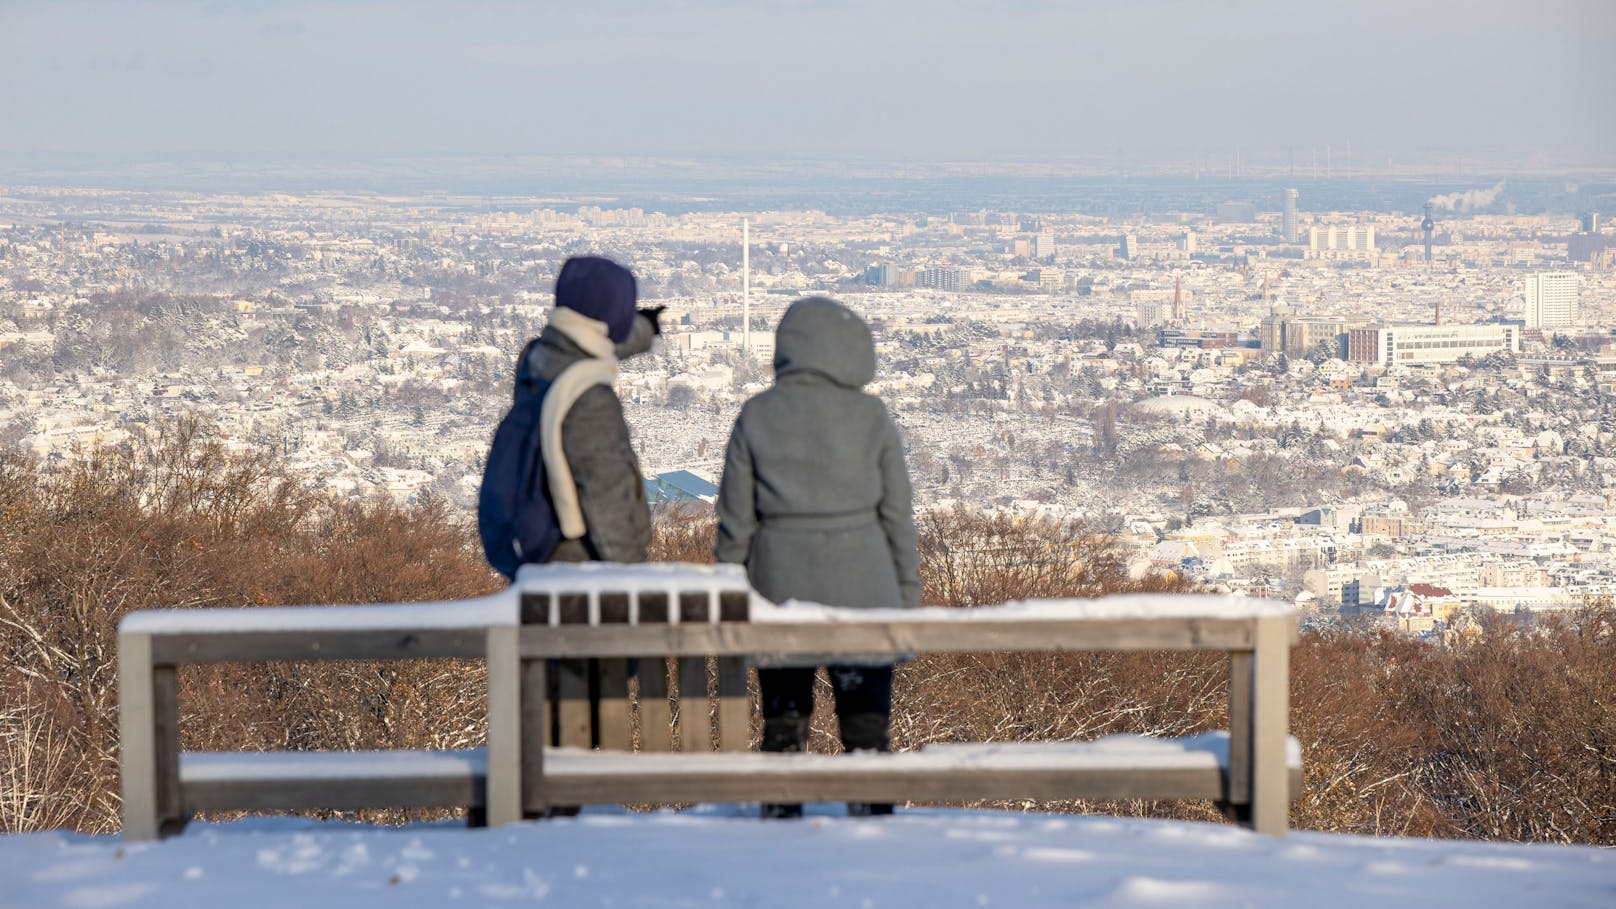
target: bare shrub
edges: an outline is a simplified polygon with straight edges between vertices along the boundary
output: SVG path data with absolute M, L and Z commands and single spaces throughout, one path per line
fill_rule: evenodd
M 49 468 L 10 455 L 0 462 L 0 644 L 8 675 L 0 689 L 0 717 L 5 717 L 5 793 L 0 796 L 0 829 L 25 829 L 61 825 L 99 832 L 117 827 L 116 623 L 129 610 L 205 606 L 451 599 L 485 593 L 499 585 L 470 544 L 469 534 L 440 502 L 402 508 L 385 499 L 343 504 L 329 500 L 265 455 L 231 455 L 213 431 L 187 419 L 163 426 L 149 442 Z M 482 740 L 481 665 L 422 662 L 190 667 L 181 673 L 182 737 L 186 749 L 464 747 Z M 41 810 L 32 793 L 50 792 L 52 806 Z
M 653 514 L 653 534 L 648 556 L 650 561 L 707 564 L 712 562 L 717 528 L 716 516 L 709 510 L 677 505 L 658 505 Z
M 900 668 L 896 684 L 893 730 L 895 748 L 918 748 L 929 742 L 1058 741 L 1083 740 L 1115 733 L 1183 735 L 1224 725 L 1226 673 L 1216 655 L 1164 653 L 968 653 L 924 655 Z M 923 602 L 957 608 L 1035 598 L 1096 596 L 1108 593 L 1183 590 L 1182 583 L 1160 577 L 1130 578 L 1124 553 L 1112 539 L 1080 523 L 954 510 L 920 516 Z M 1104 803 L 1110 813 L 1161 813 L 1153 802 Z M 1037 808 L 1091 811 L 1101 806 L 1083 803 L 1039 804 Z M 1213 817 L 1211 806 L 1189 811 L 1174 805 L 1174 816 Z
M 1088 597 L 1138 586 L 1129 579 L 1124 555 L 1111 539 L 1093 532 L 1080 522 L 1062 522 L 958 509 L 928 512 L 919 516 L 922 603 L 955 606 L 992 604 L 1037 597 Z

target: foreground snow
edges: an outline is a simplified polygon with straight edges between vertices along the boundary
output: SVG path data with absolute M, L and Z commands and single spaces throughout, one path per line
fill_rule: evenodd
M 160 843 L 124 844 L 117 838 L 55 833 L 0 837 L 0 905 L 3 909 L 226 906 L 236 909 L 276 906 L 485 906 L 537 902 L 568 907 L 1015 906 L 1306 906 L 1310 909 L 1416 906 L 1616 906 L 1616 852 L 1589 848 L 1370 838 L 1304 833 L 1273 840 L 1234 827 L 1162 821 L 917 809 L 886 819 L 851 819 L 826 811 L 795 822 L 759 822 L 725 807 L 683 813 L 601 813 L 487 831 L 438 824 L 388 828 L 278 818 L 191 827 L 184 836 Z

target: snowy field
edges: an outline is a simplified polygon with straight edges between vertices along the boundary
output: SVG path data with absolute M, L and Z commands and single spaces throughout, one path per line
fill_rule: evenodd
M 1127 819 L 916 809 L 885 819 L 849 819 L 827 805 L 800 821 L 760 822 L 731 807 L 646 815 L 606 812 L 488 831 L 439 824 L 388 828 L 278 818 L 192 826 L 184 836 L 159 843 L 123 845 L 118 838 L 52 833 L 0 837 L 0 908 L 9 909 L 147 907 L 301 907 L 496 906 L 539 903 L 563 907 L 1099 907 L 1304 906 L 1308 909 L 1419 907 L 1616 907 L 1616 851 L 1577 847 L 1475 843 L 1297 833 L 1277 840 L 1227 826 Z

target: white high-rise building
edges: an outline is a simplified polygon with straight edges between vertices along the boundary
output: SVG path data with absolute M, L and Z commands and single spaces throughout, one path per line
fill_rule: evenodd
M 1283 191 L 1283 206 L 1281 231 L 1283 240 L 1287 243 L 1297 243 L 1299 238 L 1298 225 L 1298 189 L 1288 188 Z
M 1525 281 L 1523 314 L 1526 327 L 1539 329 L 1573 327 L 1579 320 L 1579 278 L 1574 272 L 1558 271 L 1538 273 L 1527 277 Z

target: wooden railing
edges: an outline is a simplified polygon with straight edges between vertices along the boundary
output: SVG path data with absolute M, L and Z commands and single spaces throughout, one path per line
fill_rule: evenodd
M 152 838 L 177 829 L 198 810 L 465 806 L 473 819 L 498 824 L 541 815 L 554 805 L 712 801 L 951 801 L 1016 798 L 1196 798 L 1216 800 L 1258 832 L 1284 833 L 1289 800 L 1300 790 L 1300 754 L 1287 734 L 1288 654 L 1296 635 L 1296 617 L 1283 605 L 1226 596 L 1137 596 L 1027 603 L 974 609 L 852 610 L 766 602 L 751 591 L 739 570 L 724 566 L 574 566 L 526 567 L 509 590 L 481 600 L 406 605 L 167 611 L 131 614 L 120 627 L 125 837 Z M 897 754 L 748 754 L 754 707 L 748 694 L 747 658 L 841 653 L 882 654 L 1000 650 L 1211 650 L 1229 653 L 1230 731 L 1179 739 L 1116 736 L 1089 743 L 1005 743 L 935 746 Z M 488 665 L 488 747 L 460 752 L 306 752 L 181 754 L 175 668 L 188 663 L 482 656 Z M 709 690 L 709 657 L 717 658 L 716 690 Z

